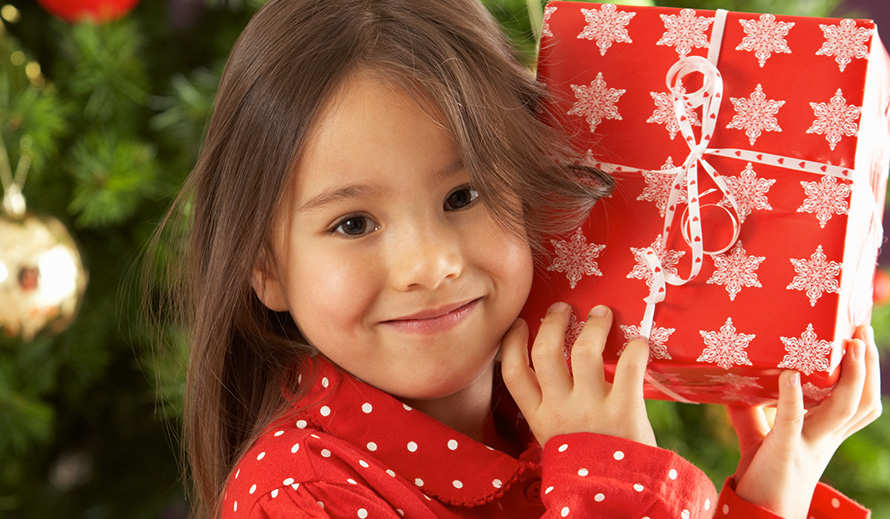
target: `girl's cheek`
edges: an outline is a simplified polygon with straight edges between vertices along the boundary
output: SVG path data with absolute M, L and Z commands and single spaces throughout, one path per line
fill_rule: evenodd
M 363 265 L 360 255 L 340 254 L 327 252 L 317 247 L 315 253 L 305 255 L 294 273 L 298 294 L 293 294 L 297 300 L 296 308 L 301 315 L 311 314 L 316 319 L 322 319 L 326 321 L 339 321 L 356 317 L 369 302 L 373 288 L 377 284 L 367 265 Z

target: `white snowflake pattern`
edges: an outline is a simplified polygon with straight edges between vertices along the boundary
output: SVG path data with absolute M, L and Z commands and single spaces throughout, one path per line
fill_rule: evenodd
M 574 289 L 576 285 L 583 275 L 592 275 L 603 276 L 599 268 L 596 259 L 604 249 L 606 245 L 588 244 L 580 226 L 575 232 L 570 240 L 550 240 L 556 256 L 546 270 L 566 273 L 571 288 Z
M 679 260 L 685 253 L 685 251 L 669 250 L 666 251 L 662 243 L 662 236 L 660 233 L 650 246 L 652 248 L 660 262 L 662 269 L 666 272 L 670 272 L 677 276 L 677 271 L 676 266 Z M 632 247 L 630 248 L 636 259 L 637 263 L 626 277 L 645 280 L 647 286 L 652 287 L 652 273 L 646 265 L 644 259 L 647 247 L 637 248 Z
M 704 375 L 709 379 L 711 383 L 727 386 L 731 388 L 739 390 L 753 388 L 760 388 L 764 387 L 758 383 L 759 377 L 755 377 L 743 376 L 732 373 L 725 373 L 727 374 L 715 375 Z
M 751 341 L 755 338 L 755 334 L 737 333 L 729 317 L 719 332 L 699 330 L 705 344 L 705 348 L 696 361 L 717 364 L 720 368 L 728 369 L 734 365 L 752 365 L 745 350 Z
M 806 133 L 811 134 L 824 134 L 832 151 L 844 136 L 858 136 L 858 122 L 861 112 L 861 107 L 853 105 L 847 105 L 841 89 L 838 90 L 828 103 L 809 102 L 816 119 Z
M 676 172 L 664 172 L 668 170 L 675 168 L 670 155 L 665 164 L 661 167 L 661 171 L 644 170 L 642 173 L 646 186 L 636 200 L 654 202 L 658 210 L 661 217 L 665 217 L 669 198 L 673 182 L 676 176 Z M 677 204 L 683 204 L 687 203 L 688 195 L 686 190 L 680 190 Z
M 761 135 L 762 131 L 771 131 L 782 132 L 775 115 L 784 104 L 785 100 L 768 100 L 763 92 L 761 84 L 757 84 L 756 88 L 749 98 L 729 98 L 734 106 L 736 114 L 726 128 L 743 129 L 748 137 L 751 145 L 755 144 L 756 139 Z
M 819 25 L 826 40 L 815 54 L 825 56 L 834 56 L 841 73 L 853 58 L 864 59 L 868 57 L 868 42 L 871 36 L 871 29 L 866 27 L 858 27 L 853 19 L 845 19 L 840 21 L 839 25 Z
M 811 255 L 810 260 L 790 258 L 796 273 L 792 282 L 785 289 L 805 291 L 809 299 L 811 306 L 815 306 L 818 299 L 825 293 L 839 293 L 839 282 L 836 278 L 840 275 L 842 264 L 834 261 L 827 261 L 827 256 L 823 253 L 822 246 L 818 245 L 816 251 Z
M 673 100 L 673 94 L 670 92 L 649 92 L 655 104 L 655 109 L 646 123 L 664 124 L 670 136 L 672 141 L 680 130 L 679 124 L 675 115 Z M 694 109 L 687 104 L 686 107 L 685 115 L 689 122 L 693 126 L 702 126 Z M 685 94 L 686 90 L 682 83 L 678 82 L 677 93 L 681 96 Z
M 713 256 L 715 270 L 711 277 L 707 280 L 707 284 L 717 284 L 724 285 L 729 295 L 732 302 L 743 287 L 762 287 L 757 277 L 756 271 L 766 258 L 752 255 L 748 257 L 740 239 L 729 252 Z
M 726 391 L 721 394 L 724 403 L 748 406 L 756 406 L 764 404 L 764 398 L 756 395 L 732 391 Z
M 824 174 L 819 182 L 800 181 L 807 197 L 796 212 L 814 213 L 819 221 L 821 229 L 825 227 L 834 214 L 841 215 L 848 215 L 848 199 L 852 191 L 851 185 L 839 181 L 833 176 Z
M 795 24 L 794 22 L 778 22 L 773 14 L 762 14 L 758 20 L 750 19 L 739 19 L 746 35 L 735 50 L 754 51 L 757 60 L 762 68 L 773 52 L 780 53 L 792 53 L 785 38 L 790 30 Z
M 782 361 L 778 364 L 778 368 L 794 369 L 806 375 L 819 371 L 828 372 L 830 367 L 828 358 L 831 352 L 832 343 L 830 341 L 818 339 L 813 329 L 813 325 L 810 322 L 800 338 L 780 337 L 784 345 L 786 353 Z
M 653 321 L 652 329 L 648 339 L 649 350 L 648 363 L 655 359 L 672 359 L 668 351 L 666 343 L 670 336 L 675 330 L 674 328 L 657 327 Z M 619 325 L 624 335 L 625 341 L 618 353 L 619 357 L 627 347 L 629 341 L 641 335 L 639 326 L 635 325 Z
M 575 342 L 583 329 L 585 325 L 586 321 L 579 321 L 576 317 L 574 312 L 571 313 L 570 319 L 564 338 L 563 352 L 566 359 L 570 359 L 572 348 Z
M 614 4 L 603 4 L 601 10 L 593 9 L 581 9 L 587 23 L 585 27 L 577 37 L 579 39 L 595 40 L 601 55 L 605 55 L 613 42 L 626 43 L 632 43 L 627 30 L 627 26 L 636 13 L 628 11 L 618 11 Z
M 551 30 L 549 26 L 549 22 L 552 15 L 558 8 L 558 6 L 549 5 L 545 7 L 544 11 L 542 27 L 542 36 L 554 37 L 554 35 Z
M 806 382 L 802 387 L 802 392 L 804 397 L 818 402 L 822 401 L 830 395 L 834 388 L 834 386 L 823 388 L 817 386 L 810 382 Z
M 577 100 L 567 114 L 585 117 L 590 127 L 591 133 L 595 132 L 596 127 L 605 119 L 621 120 L 622 119 L 615 105 L 626 90 L 622 89 L 609 88 L 604 80 L 600 71 L 590 86 L 580 85 L 570 85 Z
M 738 177 L 727 176 L 723 177 L 730 195 L 735 199 L 738 210 L 738 216 L 741 223 L 755 210 L 772 210 L 767 197 L 767 193 L 777 179 L 757 178 L 756 173 L 749 161 Z M 726 207 L 731 207 L 729 200 L 725 197 L 717 204 Z
M 693 48 L 706 48 L 710 44 L 706 32 L 714 21 L 714 17 L 696 16 L 694 9 L 682 9 L 679 15 L 660 15 L 665 27 L 665 32 L 656 44 L 675 47 L 678 54 L 681 58 L 685 58 Z

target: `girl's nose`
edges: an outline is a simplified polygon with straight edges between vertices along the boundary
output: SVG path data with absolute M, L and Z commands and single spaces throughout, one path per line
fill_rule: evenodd
M 460 276 L 465 264 L 460 239 L 457 232 L 439 227 L 417 228 L 398 237 L 391 251 L 394 257 L 391 266 L 391 277 L 396 288 L 403 291 L 412 290 L 420 288 L 435 289 L 445 282 Z

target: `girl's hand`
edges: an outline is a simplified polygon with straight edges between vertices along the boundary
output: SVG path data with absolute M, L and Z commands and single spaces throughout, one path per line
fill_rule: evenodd
M 799 375 L 793 371 L 785 371 L 780 377 L 779 397 L 774 424 L 771 430 L 762 408 L 728 406 L 730 415 L 740 443 L 741 458 L 735 476 L 737 484 L 736 493 L 745 500 L 764 507 L 785 518 L 805 518 L 816 486 L 832 456 L 844 440 L 876 419 L 881 414 L 880 383 L 878 353 L 870 327 L 860 326 L 847 344 L 840 379 L 830 397 L 805 413 Z
M 631 340 L 618 361 L 613 385 L 605 381 L 602 353 L 612 321 L 612 313 L 604 306 L 596 306 L 590 313 L 583 330 L 572 347 L 572 368 L 570 372 L 563 353 L 564 337 L 571 315 L 571 307 L 564 303 L 556 303 L 550 307 L 542 323 L 531 352 L 533 369 L 529 367 L 528 328 L 524 320 L 518 319 L 504 337 L 502 344 L 502 371 L 504 382 L 541 445 L 554 436 L 567 433 L 590 432 L 620 437 L 655 446 L 655 437 L 648 419 L 643 398 L 643 381 L 649 354 L 648 342 L 642 338 Z

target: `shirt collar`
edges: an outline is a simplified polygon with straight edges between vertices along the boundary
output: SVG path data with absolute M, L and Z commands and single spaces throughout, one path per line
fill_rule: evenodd
M 445 503 L 461 506 L 476 506 L 501 497 L 511 485 L 539 467 L 541 448 L 531 437 L 523 420 L 519 429 L 523 440 L 531 440 L 530 447 L 518 459 L 483 444 L 402 403 L 390 395 L 355 378 L 319 355 L 315 368 L 301 383 L 310 387 L 308 394 L 295 403 L 298 420 L 304 420 L 363 451 L 368 452 L 395 472 L 418 486 L 423 493 Z M 496 402 L 495 415 L 504 410 L 518 421 L 518 413 L 509 411 L 516 406 L 508 395 L 502 395 Z

